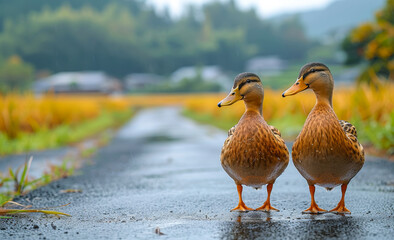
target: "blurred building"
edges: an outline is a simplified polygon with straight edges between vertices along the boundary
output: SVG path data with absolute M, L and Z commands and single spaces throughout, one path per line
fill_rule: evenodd
M 271 76 L 279 74 L 279 73 L 287 68 L 287 62 L 283 60 L 276 56 L 259 56 L 251 59 L 246 62 L 246 64 L 245 68 L 247 72 L 250 72 L 258 74 L 262 76 Z
M 145 89 L 148 87 L 152 87 L 161 83 L 165 80 L 164 77 L 155 74 L 143 73 L 132 73 L 134 74 L 130 74 L 125 77 L 124 85 L 126 90 L 134 90 Z
M 39 80 L 35 81 L 33 88 L 34 92 L 39 93 L 49 92 L 60 93 L 95 93 L 108 94 L 121 91 L 122 87 L 121 83 L 116 79 L 111 77 L 100 71 L 85 71 L 83 72 L 61 72 Z
M 201 78 L 203 81 L 212 82 L 216 83 L 220 85 L 225 89 L 231 88 L 232 82 L 230 78 L 222 71 L 220 67 L 216 66 L 205 66 L 201 67 L 191 66 L 187 66 L 178 69 L 171 74 L 170 78 L 172 82 L 177 83 L 185 79 L 196 79 Z

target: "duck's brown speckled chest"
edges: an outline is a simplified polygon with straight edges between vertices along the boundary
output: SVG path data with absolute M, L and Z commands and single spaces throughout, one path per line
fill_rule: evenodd
M 288 164 L 288 152 L 283 140 L 276 138 L 263 118 L 257 112 L 246 112 L 239 122 L 236 126 L 233 134 L 228 137 L 224 144 L 221 155 L 221 163 L 226 172 L 238 183 L 256 187 L 272 182 L 281 174 Z
M 332 108 L 320 105 L 316 105 L 309 115 L 304 125 L 303 129 L 297 138 L 292 149 L 292 155 L 293 161 L 296 167 L 304 177 L 311 184 L 316 184 L 330 188 L 348 181 L 355 176 L 362 166 L 364 161 L 364 157 L 357 147 L 358 143 L 354 143 L 347 137 L 338 120 Z

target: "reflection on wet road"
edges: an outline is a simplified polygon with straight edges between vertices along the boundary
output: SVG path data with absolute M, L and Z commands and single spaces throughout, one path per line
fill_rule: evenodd
M 300 212 L 307 208 L 310 202 L 307 184 L 291 163 L 274 185 L 271 198 L 272 205 L 281 211 L 272 213 L 256 212 L 239 213 L 228 211 L 236 206 L 238 200 L 235 184 L 221 168 L 219 158 L 221 148 L 227 134 L 212 127 L 199 125 L 181 116 L 180 109 L 171 107 L 143 110 L 128 124 L 122 128 L 110 145 L 100 150 L 93 166 L 88 166 L 83 169 L 84 174 L 59 181 L 22 197 L 19 201 L 32 203 L 36 206 L 55 206 L 70 202 L 72 204 L 61 210 L 73 215 L 73 218 L 54 218 L 37 215 L 0 221 L 0 236 L 22 239 L 26 237 L 36 238 L 45 237 L 51 239 L 98 239 L 105 238 L 116 239 L 151 239 L 156 237 L 174 239 L 317 239 L 325 238 L 356 239 L 380 239 L 394 237 L 394 163 L 379 159 L 369 157 L 364 167 L 350 184 L 346 198 L 346 205 L 353 213 L 349 216 L 336 215 L 330 213 L 318 215 L 304 215 Z M 316 191 L 316 199 L 320 207 L 327 209 L 335 207 L 340 198 L 340 189 L 336 188 L 330 192 L 318 187 Z M 244 202 L 251 207 L 260 207 L 265 200 L 267 192 L 244 187 Z M 60 190 L 69 188 L 82 189 L 82 194 L 60 194 Z M 160 236 L 154 233 L 157 228 L 164 234 Z

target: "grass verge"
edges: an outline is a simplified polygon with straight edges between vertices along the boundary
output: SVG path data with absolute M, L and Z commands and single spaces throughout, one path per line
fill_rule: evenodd
M 68 125 L 64 124 L 56 127 L 53 129 L 43 129 L 34 133 L 24 133 L 14 139 L 10 139 L 4 134 L 0 133 L 0 155 L 3 155 L 19 153 L 30 151 L 48 149 L 63 146 L 67 144 L 76 143 L 101 131 L 107 128 L 119 126 L 128 120 L 132 115 L 132 110 L 126 111 L 104 112 L 96 118 L 86 120 L 78 124 Z
M 110 132 L 103 130 L 120 126 L 132 116 L 132 111 L 120 112 L 105 112 L 95 119 L 85 121 L 80 124 L 71 126 L 62 125 L 51 130 L 39 131 L 34 134 L 28 135 L 23 135 L 16 139 L 10 140 L 4 136 L 0 139 L 0 144 L 7 147 L 0 150 L 2 154 L 44 149 L 61 146 L 66 144 L 79 142 L 84 139 L 94 136 L 93 146 L 86 147 L 82 146 L 75 146 L 74 156 L 66 156 L 59 165 L 49 164 L 47 169 L 40 178 L 33 179 L 28 176 L 29 170 L 32 163 L 32 156 L 26 163 L 14 170 L 9 168 L 8 172 L 4 173 L 0 172 L 0 218 L 9 218 L 6 216 L 15 214 L 37 212 L 47 214 L 61 215 L 70 216 L 67 214 L 56 211 L 40 209 L 32 209 L 31 206 L 23 206 L 12 201 L 12 199 L 51 182 L 75 174 L 75 170 L 81 167 L 83 161 L 93 156 L 98 148 L 108 142 L 110 137 Z M 66 193 L 80 192 L 80 190 L 69 190 L 62 190 Z M 14 208 L 7 208 L 11 205 Z
M 58 215 L 71 216 L 67 214 L 62 212 L 45 209 L 31 209 L 31 206 L 25 206 L 12 201 L 11 200 L 15 197 L 23 194 L 29 189 L 33 189 L 41 185 L 45 184 L 48 176 L 54 176 L 53 174 L 44 176 L 38 179 L 29 179 L 29 171 L 34 157 L 30 157 L 26 162 L 15 170 L 9 168 L 8 175 L 4 174 L 0 174 L 0 186 L 2 189 L 6 189 L 6 191 L 0 193 L 0 218 L 9 218 L 8 215 L 15 215 L 23 213 L 40 213 Z M 11 205 L 14 208 L 7 208 Z

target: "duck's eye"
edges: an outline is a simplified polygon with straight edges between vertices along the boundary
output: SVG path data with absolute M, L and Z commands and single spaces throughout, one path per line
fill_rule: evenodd
M 234 92 L 230 95 L 235 95 L 235 92 Z
M 315 69 L 311 69 L 310 72 L 312 73 L 316 71 Z
M 250 83 L 251 81 L 249 78 L 246 82 L 246 83 Z

